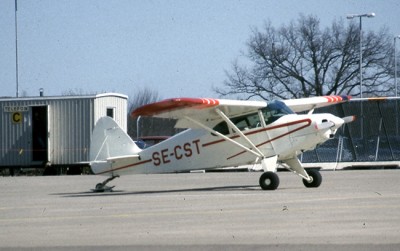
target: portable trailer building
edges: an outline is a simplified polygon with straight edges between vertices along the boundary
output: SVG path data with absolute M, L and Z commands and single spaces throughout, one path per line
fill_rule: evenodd
M 61 166 L 67 166 L 80 165 L 84 162 L 89 161 L 89 150 L 92 131 L 98 119 L 104 116 L 111 116 L 123 130 L 127 131 L 127 96 L 114 93 L 105 93 L 96 95 L 80 96 L 33 97 L 15 98 L 0 98 L 0 123 L 1 127 L 0 142 L 0 168 L 30 167 Z

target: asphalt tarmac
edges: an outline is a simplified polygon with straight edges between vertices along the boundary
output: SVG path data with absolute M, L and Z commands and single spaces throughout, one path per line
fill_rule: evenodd
M 102 176 L 9 177 L 0 177 L 0 250 L 187 250 L 382 250 L 400 250 L 400 170 L 334 171 L 322 171 L 323 183 L 319 188 L 305 188 L 299 177 L 287 172 L 279 172 L 281 183 L 276 191 L 262 191 L 257 184 L 261 172 L 241 173 L 204 173 L 124 176 L 111 182 L 115 191 L 107 193 L 92 193 L 90 189 L 103 180 Z

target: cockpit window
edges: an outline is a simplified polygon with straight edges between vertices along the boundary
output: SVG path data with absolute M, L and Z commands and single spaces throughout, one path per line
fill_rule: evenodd
M 266 125 L 272 123 L 284 115 L 293 114 L 295 113 L 281 101 L 275 100 L 268 103 L 267 107 L 261 109 L 262 112 L 265 120 Z
M 261 109 L 261 111 L 265 120 L 265 124 L 267 125 L 275 121 L 279 118 L 285 115 L 295 113 L 281 101 L 272 101 L 268 103 L 267 107 Z M 241 131 L 259 127 L 263 126 L 261 125 L 259 113 L 254 113 L 234 118 L 230 119 L 236 126 Z M 233 133 L 225 121 L 223 121 L 216 125 L 213 129 L 218 132 L 224 135 L 229 135 L 227 134 Z

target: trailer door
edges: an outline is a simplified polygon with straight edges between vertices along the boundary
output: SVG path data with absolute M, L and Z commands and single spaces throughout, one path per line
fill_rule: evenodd
M 33 106 L 32 109 L 32 161 L 38 161 L 47 162 L 48 160 L 48 106 Z

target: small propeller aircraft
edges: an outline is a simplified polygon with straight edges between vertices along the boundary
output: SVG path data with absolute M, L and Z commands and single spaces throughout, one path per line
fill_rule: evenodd
M 93 131 L 90 152 L 90 165 L 95 174 L 111 176 L 103 182 L 98 184 L 93 191 L 99 192 L 112 190 L 106 184 L 115 178 L 125 174 L 140 174 L 180 172 L 192 170 L 203 170 L 226 167 L 231 167 L 249 164 L 261 164 L 264 171 L 259 180 L 260 187 L 265 190 L 276 190 L 279 185 L 279 178 L 276 173 L 278 162 L 285 164 L 286 168 L 301 177 L 306 187 L 319 187 L 322 181 L 319 171 L 313 169 L 305 170 L 297 157 L 302 152 L 313 149 L 318 145 L 334 137 L 338 128 L 344 124 L 355 120 L 354 116 L 340 118 L 330 114 L 313 114 L 315 108 L 327 106 L 348 101 L 350 96 L 324 96 L 308 98 L 286 100 L 264 101 L 252 101 L 197 98 L 180 98 L 168 99 L 140 107 L 132 112 L 131 116 L 152 116 L 162 118 L 172 118 L 177 120 L 175 127 L 188 129 L 146 149 L 140 149 L 130 137 L 117 124 L 112 118 L 104 117 L 99 119 Z M 306 110 L 308 114 L 295 114 Z

